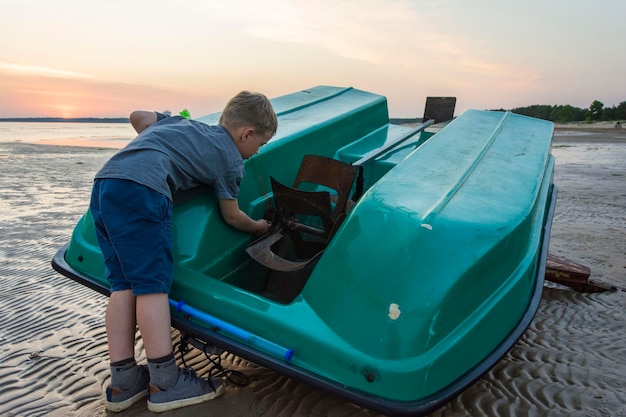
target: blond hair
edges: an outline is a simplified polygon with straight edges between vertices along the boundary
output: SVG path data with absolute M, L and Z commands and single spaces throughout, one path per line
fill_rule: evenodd
M 250 126 L 258 130 L 260 134 L 271 134 L 272 137 L 276 132 L 278 124 L 276 115 L 268 98 L 263 94 L 246 91 L 242 91 L 228 101 L 222 112 L 219 119 L 219 123 L 229 129 L 237 129 L 246 126 Z

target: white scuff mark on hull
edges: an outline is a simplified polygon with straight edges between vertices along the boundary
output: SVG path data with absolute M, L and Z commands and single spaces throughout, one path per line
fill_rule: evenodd
M 399 309 L 399 305 L 395 303 L 391 303 L 389 307 L 389 312 L 388 316 L 391 320 L 395 320 L 394 321 L 398 319 L 401 313 L 401 310 Z

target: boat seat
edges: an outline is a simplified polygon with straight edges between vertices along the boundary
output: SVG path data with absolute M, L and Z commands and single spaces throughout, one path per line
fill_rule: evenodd
M 299 270 L 319 258 L 345 217 L 349 202 L 349 194 L 356 175 L 357 167 L 326 157 L 311 155 L 305 155 L 294 183 L 294 187 L 288 187 L 270 176 L 275 206 L 275 212 L 269 232 L 246 247 L 246 252 L 259 263 L 275 271 L 289 272 Z M 307 191 L 300 189 L 308 183 L 309 190 L 314 185 L 317 189 Z M 332 196 L 328 190 L 319 190 L 320 186 L 333 190 L 335 194 Z

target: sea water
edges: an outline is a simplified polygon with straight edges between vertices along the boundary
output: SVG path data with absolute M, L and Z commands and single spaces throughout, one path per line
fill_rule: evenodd
M 106 148 L 121 148 L 138 135 L 129 123 L 89 123 L 67 122 L 0 122 L 0 143 L 23 143 L 45 145 L 72 146 Z M 621 171 L 625 170 L 626 162 L 626 135 L 615 138 L 613 129 L 607 129 L 607 133 L 599 134 L 595 132 L 556 131 L 553 139 L 552 154 L 557 158 L 557 166 L 561 167 L 569 165 L 584 166 L 588 169 L 592 167 L 599 167 L 616 168 Z M 609 138 L 606 142 L 600 139 L 604 137 Z
M 52 145 L 121 148 L 137 135 L 130 123 L 89 123 L 55 122 L 0 122 L 0 142 L 16 142 Z

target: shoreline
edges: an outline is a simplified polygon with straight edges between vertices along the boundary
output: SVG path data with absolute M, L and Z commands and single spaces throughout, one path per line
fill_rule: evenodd
M 616 128 L 611 124 L 596 125 L 582 124 L 555 124 L 553 142 L 562 142 L 566 141 L 600 143 L 626 143 L 626 128 Z
M 582 125 L 571 125 L 555 124 L 553 138 L 552 140 L 553 144 L 572 143 L 626 143 L 626 128 L 615 128 L 610 126 L 602 127 L 590 127 L 586 124 Z M 118 150 L 125 146 L 128 142 L 114 139 L 108 140 L 90 140 L 78 138 L 76 139 L 62 139 L 56 140 L 52 139 L 36 141 L 27 141 L 21 140 L 0 142 L 2 143 L 60 147 L 69 149 L 73 148 L 82 149 L 87 148 L 99 150 Z M 426 129 L 426 131 L 437 133 L 443 126 L 436 126 Z M 416 127 L 412 124 L 403 124 L 400 126 L 411 127 Z
M 597 132 L 583 131 L 561 130 L 555 130 L 552 141 L 553 144 L 574 143 L 603 143 L 626 144 L 626 134 L 610 132 Z

